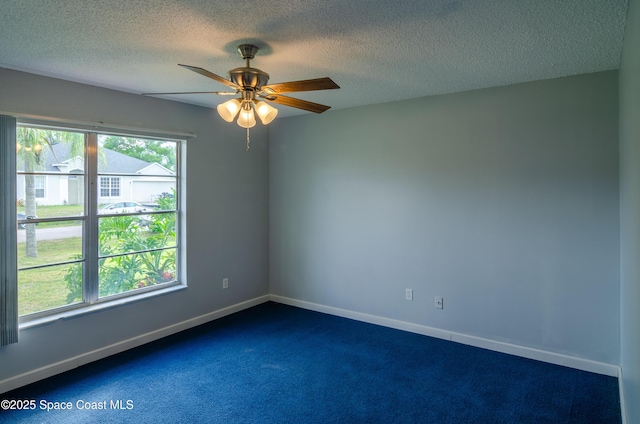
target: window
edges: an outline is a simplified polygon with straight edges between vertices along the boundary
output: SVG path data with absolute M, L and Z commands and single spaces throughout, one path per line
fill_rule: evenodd
M 34 178 L 35 196 L 36 198 L 40 198 L 41 199 L 45 198 L 45 194 L 46 176 L 35 176 Z
M 184 262 L 184 252 L 180 244 L 179 203 L 182 194 L 180 190 L 179 153 L 184 144 L 180 140 L 157 139 L 35 126 L 19 125 L 16 131 L 17 148 L 16 165 L 18 288 L 18 312 L 24 321 L 69 309 L 73 309 L 147 292 L 179 284 L 180 264 Z
M 100 177 L 100 197 L 120 197 L 120 178 L 116 177 Z

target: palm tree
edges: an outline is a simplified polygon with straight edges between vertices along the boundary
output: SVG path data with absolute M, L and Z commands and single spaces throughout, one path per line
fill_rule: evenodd
M 35 185 L 35 177 L 32 173 L 43 165 L 43 150 L 47 142 L 42 130 L 24 127 L 17 128 L 17 136 L 18 160 L 23 162 L 25 177 L 25 215 L 28 217 L 36 216 Z M 35 226 L 31 224 L 27 224 L 25 229 L 26 233 L 26 256 L 31 257 L 38 257 Z
M 48 130 L 28 127 L 19 127 L 17 130 L 17 154 L 19 163 L 22 162 L 24 171 L 25 185 L 25 196 L 24 203 L 26 217 L 32 217 L 36 216 L 36 188 L 34 172 L 44 169 L 45 164 L 45 148 L 49 149 L 55 158 L 56 156 L 52 146 L 60 142 L 65 142 L 70 144 L 72 153 L 74 155 L 84 150 L 84 140 L 81 134 L 75 133 Z M 26 233 L 26 256 L 31 257 L 38 257 L 35 225 L 31 224 L 27 224 L 25 229 Z

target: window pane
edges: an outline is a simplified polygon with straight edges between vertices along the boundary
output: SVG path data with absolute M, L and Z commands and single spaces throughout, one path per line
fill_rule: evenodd
M 177 154 L 177 143 L 172 141 L 156 140 L 141 138 L 110 135 L 98 135 L 98 172 L 104 174 L 132 174 L 141 173 L 147 175 L 175 175 Z
M 177 208 L 177 201 L 175 197 L 176 190 L 175 183 L 170 187 L 170 191 L 162 193 L 154 199 L 157 209 L 162 210 L 171 210 L 175 211 Z
M 176 249 L 169 249 L 105 258 L 99 260 L 99 296 L 104 297 L 127 292 L 163 283 L 175 281 L 176 259 Z
M 36 176 L 34 177 L 35 189 L 35 197 L 41 199 L 45 199 L 46 176 Z
M 109 197 L 110 195 L 110 181 L 109 177 L 100 177 L 100 192 L 99 196 L 102 197 Z
M 31 267 L 66 262 L 82 258 L 82 241 L 83 227 L 80 221 L 68 221 L 42 222 L 37 224 L 29 223 L 19 223 L 25 221 L 19 221 L 17 238 L 18 268 Z
M 71 304 L 90 305 L 104 297 L 131 293 L 176 283 L 178 240 L 176 223 L 179 211 L 177 207 L 178 190 L 177 159 L 180 142 L 98 134 L 94 132 L 72 132 L 40 127 L 21 126 L 17 130 L 17 171 L 16 178 L 18 279 L 20 315 L 55 313 L 60 308 Z M 98 233 L 84 237 L 89 228 L 84 222 L 93 223 L 96 218 L 98 222 Z M 97 188 L 91 203 L 85 197 L 90 191 L 88 185 L 96 183 Z M 98 171 L 89 175 L 86 170 Z M 86 260 L 93 266 L 85 266 Z
M 41 205 L 37 202 L 35 213 L 31 214 L 27 214 L 27 208 L 24 201 L 19 199 L 17 203 L 17 219 L 22 220 L 27 219 L 27 217 L 42 219 L 50 218 L 73 217 L 84 215 L 84 204 L 73 204 L 51 205 Z M 84 183 L 84 177 L 78 177 L 76 183 L 82 187 Z M 24 224 L 20 226 L 24 229 Z
M 17 140 L 17 153 L 16 157 L 17 175 L 16 181 L 18 212 L 30 216 L 46 217 L 51 216 L 73 216 L 84 213 L 85 135 L 81 133 L 28 127 L 18 127 L 16 132 Z M 44 213 L 43 208 L 54 209 Z
M 177 142 L 128 137 L 104 135 L 98 135 L 98 162 L 99 184 L 98 196 L 99 214 L 147 212 L 158 209 L 167 210 L 175 210 L 175 200 L 171 206 L 170 198 L 175 197 L 177 176 L 176 172 Z
M 110 180 L 110 194 L 108 194 L 112 197 L 119 197 L 120 195 L 120 178 L 118 177 L 112 177 Z
M 77 263 L 18 271 L 18 294 L 19 316 L 43 311 L 76 303 L 81 300 L 82 280 L 82 263 Z
M 85 133 L 30 127 L 18 127 L 16 133 L 17 139 L 16 174 L 17 212 L 17 248 L 19 299 L 19 314 L 24 315 L 56 308 L 82 301 L 83 271 L 83 223 L 85 196 Z M 56 219 L 65 217 L 70 218 L 61 222 Z
M 159 213 L 146 215 L 131 215 L 100 218 L 99 225 L 99 253 L 102 257 L 107 256 L 176 246 L 176 213 Z

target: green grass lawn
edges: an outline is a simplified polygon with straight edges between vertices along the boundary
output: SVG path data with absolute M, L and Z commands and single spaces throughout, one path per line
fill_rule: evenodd
M 66 305 L 68 292 L 64 277 L 70 267 L 81 266 L 76 263 L 29 270 L 19 271 L 18 282 L 18 294 L 19 316 Z M 30 258 L 25 256 L 25 243 L 18 243 L 18 259 L 19 267 L 26 267 L 68 261 L 77 252 L 81 252 L 81 237 L 53 240 L 43 240 L 38 242 L 38 258 Z
M 55 205 L 53 206 L 37 206 L 36 211 L 37 216 L 40 218 L 61 217 L 68 216 L 72 217 L 81 214 L 84 210 L 84 205 Z M 24 206 L 18 206 L 17 209 L 18 213 L 24 213 L 25 211 Z
M 67 287 L 64 277 L 72 267 L 83 266 L 79 264 L 64 264 L 19 271 L 18 276 L 18 303 L 19 315 L 24 315 L 68 305 L 67 297 L 70 292 Z M 68 261 L 73 259 L 74 255 L 82 253 L 82 237 L 73 237 L 56 240 L 42 240 L 38 242 L 38 258 L 25 257 L 25 243 L 18 243 L 18 263 L 20 268 L 44 265 Z
M 56 205 L 54 206 L 37 206 L 36 213 L 38 218 L 75 217 L 84 213 L 84 205 Z M 46 222 L 44 223 L 39 223 L 37 228 L 50 228 L 55 227 L 68 226 L 70 222 Z M 17 206 L 17 212 L 24 214 L 26 209 L 22 206 Z
M 82 265 L 75 264 L 73 265 L 66 265 L 49 267 L 41 269 L 29 270 L 19 272 L 18 283 L 18 305 L 19 315 L 24 315 L 68 305 L 67 297 L 69 293 L 67 289 L 64 277 L 69 267 Z
M 25 256 L 26 247 L 26 243 L 18 243 L 18 267 L 21 268 L 63 262 L 71 260 L 73 255 L 82 252 L 82 237 L 70 237 L 68 238 L 52 240 L 42 240 L 38 241 L 38 257 L 34 258 Z

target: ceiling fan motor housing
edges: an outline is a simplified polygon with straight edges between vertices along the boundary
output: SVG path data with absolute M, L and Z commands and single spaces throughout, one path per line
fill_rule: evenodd
M 265 72 L 259 69 L 250 67 L 243 67 L 239 68 L 236 68 L 229 71 L 229 77 L 231 81 L 246 90 L 260 91 L 263 85 L 266 85 L 269 79 L 269 75 Z

